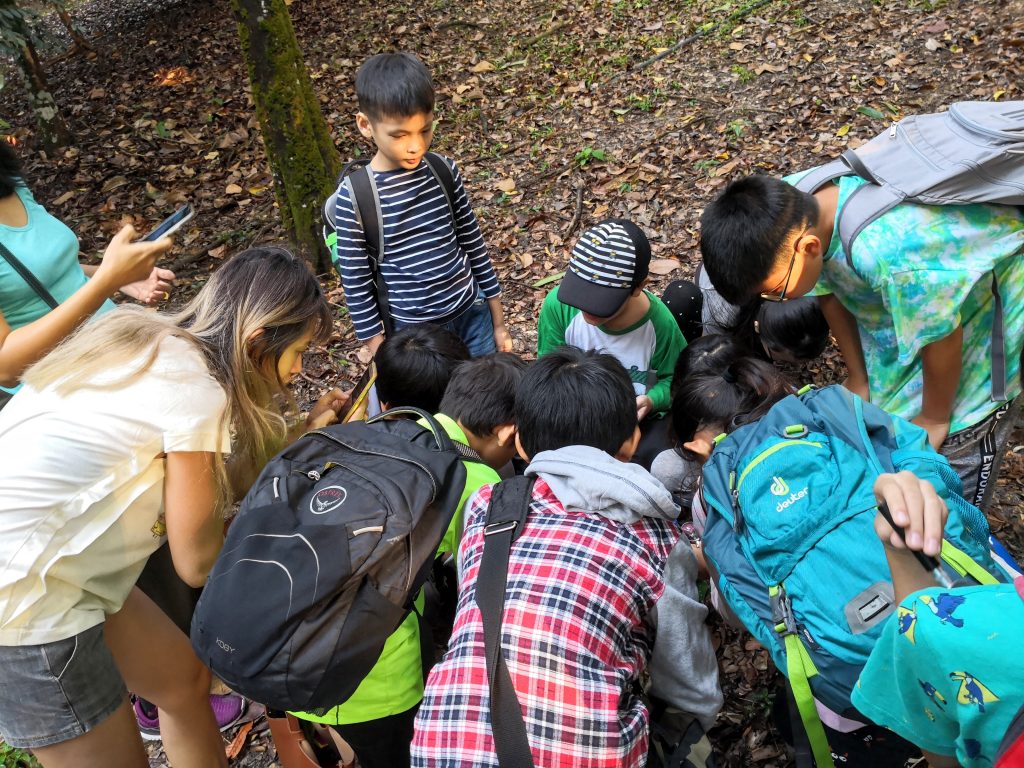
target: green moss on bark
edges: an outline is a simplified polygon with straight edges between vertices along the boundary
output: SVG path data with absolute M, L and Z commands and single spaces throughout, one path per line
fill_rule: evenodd
M 264 143 L 275 181 L 275 189 L 283 221 L 301 252 L 321 270 L 329 268 L 328 256 L 320 235 L 319 210 L 323 201 L 332 191 L 340 162 L 295 36 L 290 17 L 283 0 L 232 0 L 243 52 L 249 71 L 253 97 Z

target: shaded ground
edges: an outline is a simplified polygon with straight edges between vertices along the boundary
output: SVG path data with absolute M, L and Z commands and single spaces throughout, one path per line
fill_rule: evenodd
M 460 3 L 293 0 L 290 10 L 341 155 L 347 158 L 370 149 L 352 130 L 354 68 L 365 56 L 382 49 L 414 49 L 428 62 L 438 83 L 440 126 L 434 148 L 457 158 L 505 288 L 505 305 L 518 352 L 532 354 L 539 301 L 551 286 L 542 282 L 561 271 L 572 235 L 607 214 L 631 217 L 650 233 L 661 282 L 693 273 L 699 211 L 730 177 L 756 171 L 781 175 L 815 163 L 877 133 L 896 115 L 933 110 L 957 99 L 1023 98 L 1020 81 L 1024 2 L 765 2 L 747 14 L 737 2 L 624 0 L 567 4 L 537 0 Z M 54 90 L 79 142 L 57 158 L 30 155 L 27 173 L 38 199 L 77 230 L 86 254 L 98 254 L 124 216 L 150 226 L 187 198 L 200 210 L 171 259 L 183 282 L 177 300 L 193 291 L 225 256 L 248 244 L 280 237 L 271 183 L 254 120 L 226 0 L 99 1 L 81 5 L 77 19 L 102 45 L 100 59 L 71 58 L 50 68 Z M 783 747 L 766 720 L 773 672 L 764 650 L 716 624 L 727 704 L 714 735 L 728 765 L 786 765 Z M 323 276 L 339 315 L 339 334 L 329 347 L 309 355 L 299 397 L 307 400 L 362 368 L 334 275 Z M 1024 456 L 1013 452 L 1005 463 L 991 524 L 1019 555 L 1024 549 Z M 31 121 L 15 81 L 0 93 L 0 114 L 31 148 Z M 797 375 L 821 383 L 842 378 L 841 365 L 832 351 Z M 272 762 L 265 737 L 250 738 L 238 765 L 263 766 Z M 684 46 L 636 73 L 627 69 L 688 38 Z M 52 52 L 62 49 L 59 28 L 53 29 Z

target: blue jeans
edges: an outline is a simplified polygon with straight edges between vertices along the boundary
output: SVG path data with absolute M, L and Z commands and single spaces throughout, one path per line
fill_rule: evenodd
M 466 345 L 470 354 L 474 358 L 486 355 L 496 351 L 493 323 L 490 311 L 485 298 L 479 292 L 474 302 L 467 310 L 457 317 L 439 326 L 457 335 Z M 394 329 L 399 330 L 407 325 L 396 320 Z

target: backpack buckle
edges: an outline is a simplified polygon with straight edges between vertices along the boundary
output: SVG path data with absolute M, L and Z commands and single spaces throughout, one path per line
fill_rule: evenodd
M 798 634 L 797 624 L 792 609 L 791 603 L 782 585 L 769 588 L 770 605 L 775 632 L 782 637 Z
M 489 536 L 503 533 L 514 530 L 518 526 L 518 521 L 514 520 L 504 521 L 487 524 L 484 528 L 484 535 Z

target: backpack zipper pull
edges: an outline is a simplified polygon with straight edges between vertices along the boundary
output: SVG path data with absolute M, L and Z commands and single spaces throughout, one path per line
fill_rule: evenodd
M 309 479 L 313 481 L 319 481 L 321 478 L 321 473 L 316 470 L 309 470 L 306 474 Z
M 735 532 L 739 533 L 743 525 L 743 518 L 738 499 L 739 492 L 736 486 L 736 471 L 731 471 L 729 477 L 729 490 L 731 503 L 734 515 L 734 522 L 733 527 Z
M 894 140 L 897 136 L 898 128 L 898 121 L 896 121 L 891 124 L 889 131 L 889 138 Z

